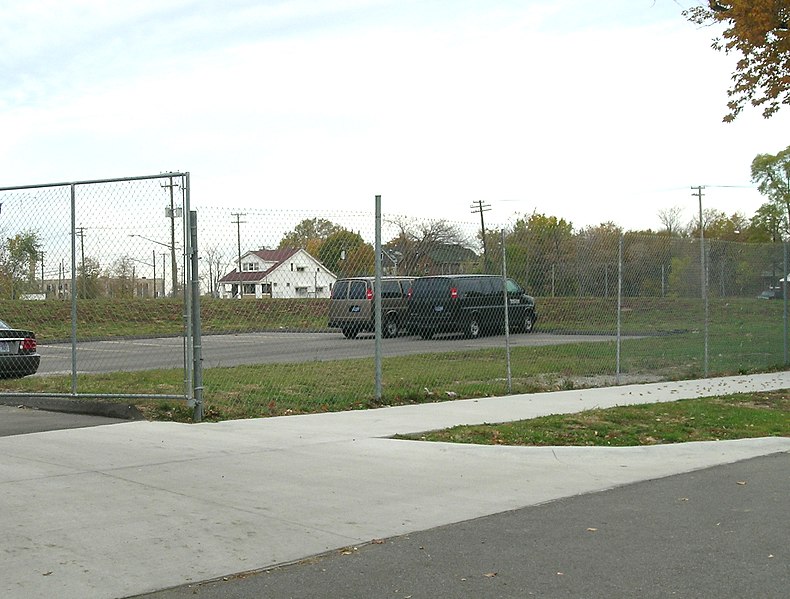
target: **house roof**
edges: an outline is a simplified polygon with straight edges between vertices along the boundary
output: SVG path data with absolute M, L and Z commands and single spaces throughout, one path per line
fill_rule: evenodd
M 282 263 L 288 260 L 301 250 L 298 248 L 282 248 L 284 249 L 270 250 L 263 249 L 255 251 L 247 252 L 246 256 L 251 254 L 255 255 L 265 262 L 274 262 L 273 266 L 266 270 L 262 271 L 243 271 L 239 274 L 237 268 L 222 277 L 218 282 L 222 283 L 247 282 L 256 282 L 263 279 L 272 272 L 281 266 Z
M 300 251 L 300 248 L 282 248 L 284 249 L 269 250 L 265 249 L 249 252 L 248 253 L 253 254 L 265 261 L 279 263 L 287 260 Z

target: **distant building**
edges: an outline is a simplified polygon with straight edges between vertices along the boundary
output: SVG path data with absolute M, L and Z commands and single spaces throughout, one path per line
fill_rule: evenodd
M 286 248 L 287 249 L 249 251 L 241 257 L 241 272 L 236 268 L 219 279 L 219 292 L 221 298 L 237 298 L 244 297 L 265 298 L 328 298 L 337 277 L 304 249 Z

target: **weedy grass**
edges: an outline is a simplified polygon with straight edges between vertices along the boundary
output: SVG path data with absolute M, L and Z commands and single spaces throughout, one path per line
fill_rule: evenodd
M 549 416 L 509 423 L 458 427 L 415 435 L 399 435 L 400 439 L 492 445 L 543 446 L 634 446 L 778 436 L 790 437 L 790 390 L 743 394 L 585 411 L 577 414 Z
M 267 364 L 205 369 L 204 374 L 205 419 L 218 420 L 351 410 L 508 394 L 504 349 L 478 350 L 404 356 L 385 358 L 382 369 L 383 393 L 380 401 L 375 398 L 373 359 L 361 359 L 284 364 Z M 512 389 L 515 394 L 613 384 L 614 343 L 605 342 L 539 347 L 516 347 L 511 352 Z M 700 360 L 692 355 L 699 339 L 688 336 L 633 339 L 624 343 L 624 354 L 629 355 L 629 376 L 678 380 L 701 376 Z M 81 393 L 112 394 L 182 394 L 184 389 L 183 374 L 180 370 L 153 370 L 149 371 L 78 375 L 78 388 Z M 0 390 L 17 392 L 68 393 L 72 382 L 69 376 L 48 376 L 0 381 Z M 179 407 L 184 403 L 177 400 L 134 400 L 148 418 L 187 421 L 191 420 L 191 411 Z M 719 374 L 744 372 L 742 363 L 732 363 L 735 370 Z M 767 364 L 771 355 L 767 353 L 764 357 Z

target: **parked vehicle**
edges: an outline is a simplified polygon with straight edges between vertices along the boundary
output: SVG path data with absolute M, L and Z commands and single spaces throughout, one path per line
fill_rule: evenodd
M 767 300 L 776 299 L 783 299 L 784 297 L 782 288 L 771 288 L 760 293 L 757 297 L 759 299 L 769 299 Z
M 32 331 L 18 329 L 14 329 L 4 322 L 0 320 L 0 378 L 17 378 L 37 373 L 40 362 L 40 356 L 37 352 L 37 343 L 35 335 Z
M 357 277 L 337 280 L 332 289 L 329 310 L 328 327 L 339 328 L 347 338 L 354 338 L 361 331 L 373 332 L 375 328 L 374 295 L 374 277 Z M 381 297 L 382 301 L 382 336 L 387 338 L 397 336 L 405 324 L 407 295 L 412 279 L 405 277 L 383 277 Z
M 413 281 L 408 300 L 408 326 L 410 330 L 424 338 L 430 338 L 438 332 L 462 332 L 467 338 L 475 338 L 487 332 L 503 333 L 505 321 L 505 297 L 502 277 L 494 275 L 440 275 L 417 278 Z M 503 281 L 507 288 L 508 320 L 512 331 L 531 333 L 538 316 L 536 311 L 534 298 L 527 294 L 523 288 L 510 278 Z

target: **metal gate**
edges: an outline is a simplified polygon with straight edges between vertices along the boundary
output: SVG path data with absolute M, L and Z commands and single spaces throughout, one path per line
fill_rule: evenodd
M 196 213 L 190 210 L 190 173 L 170 172 L 157 175 L 6 187 L 0 189 L 0 318 L 16 328 L 33 329 L 37 336 L 40 364 L 36 378 L 49 377 L 45 390 L 0 390 L 0 398 L 23 397 L 184 400 L 192 408 L 195 421 L 202 418 L 202 381 Z M 183 384 L 162 392 L 154 383 L 150 393 L 114 389 L 110 373 L 151 371 L 157 369 L 176 369 L 183 373 Z

